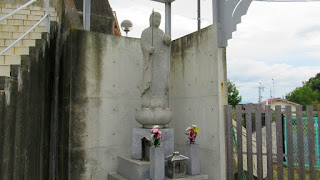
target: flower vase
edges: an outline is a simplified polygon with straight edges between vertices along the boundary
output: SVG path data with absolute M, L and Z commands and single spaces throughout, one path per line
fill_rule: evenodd
M 164 180 L 165 178 L 165 169 L 164 152 L 164 148 L 162 147 L 150 147 L 150 179 L 153 180 Z
M 194 143 L 189 143 L 191 144 L 186 144 L 185 151 L 185 155 L 190 158 L 187 161 L 186 166 L 187 174 L 192 175 L 196 175 L 200 174 L 200 158 L 199 151 L 200 153 L 199 145 Z

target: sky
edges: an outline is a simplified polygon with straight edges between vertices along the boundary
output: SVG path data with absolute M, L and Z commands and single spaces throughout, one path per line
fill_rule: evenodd
M 302 82 L 307 80 L 320 72 L 320 2 L 269 2 L 253 1 L 250 6 L 246 15 L 242 17 L 242 22 L 237 25 L 237 31 L 233 33 L 232 39 L 228 41 L 227 52 L 227 76 L 236 86 L 240 93 L 243 102 L 248 103 L 248 102 L 257 103 L 259 98 L 258 88 L 260 84 L 265 88 L 262 92 L 262 100 L 272 97 L 283 97 L 298 87 L 302 86 Z M 147 0 L 108 0 L 112 8 L 116 12 L 119 23 L 128 18 L 133 24 L 133 28 L 127 36 L 139 38 L 143 29 L 148 28 L 149 16 L 153 9 L 161 13 L 162 17 L 162 23 L 159 27 L 164 30 L 164 4 Z M 197 0 L 177 0 L 172 3 L 172 39 L 176 39 L 191 33 L 197 30 Z M 212 25 L 212 7 L 211 0 L 201 0 L 201 28 Z

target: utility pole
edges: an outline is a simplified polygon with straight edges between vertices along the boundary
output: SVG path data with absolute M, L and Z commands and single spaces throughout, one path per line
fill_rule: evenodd
M 260 81 L 259 84 L 260 84 L 258 88 L 259 92 L 259 105 L 262 101 L 263 96 L 262 95 L 262 91 L 264 91 L 264 87 L 262 85 L 262 81 Z
M 272 89 L 273 98 L 275 98 L 275 82 L 273 78 L 272 79 L 272 84 L 273 82 Z

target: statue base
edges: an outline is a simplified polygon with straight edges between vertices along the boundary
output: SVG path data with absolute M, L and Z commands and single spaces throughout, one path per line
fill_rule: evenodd
M 143 151 L 142 140 L 145 136 L 146 137 L 151 139 L 151 129 L 139 128 L 133 128 L 132 133 L 132 158 L 138 160 L 144 159 L 143 158 Z M 164 153 L 165 157 L 171 155 L 174 151 L 174 129 L 172 128 L 163 128 L 165 129 L 161 129 L 162 133 L 162 135 L 164 139 L 161 141 L 160 146 L 164 148 Z
M 151 128 L 155 125 L 159 125 L 162 128 L 164 128 L 167 123 L 168 125 L 171 121 L 173 114 L 173 109 L 171 108 L 137 108 L 135 114 L 135 118 L 138 123 L 142 124 L 142 127 L 145 128 Z

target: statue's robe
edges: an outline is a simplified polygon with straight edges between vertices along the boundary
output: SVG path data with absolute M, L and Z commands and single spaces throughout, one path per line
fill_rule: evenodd
M 171 49 L 170 47 L 170 43 L 165 43 L 164 39 L 169 36 L 160 29 L 155 27 L 153 31 L 153 46 L 152 43 L 152 27 L 149 27 L 142 32 L 141 39 L 141 47 L 143 54 L 143 72 L 141 94 L 141 105 L 143 109 L 149 107 L 154 108 L 167 107 L 168 102 L 168 83 L 170 68 L 170 53 Z M 154 47 L 154 53 L 150 54 L 151 47 Z

